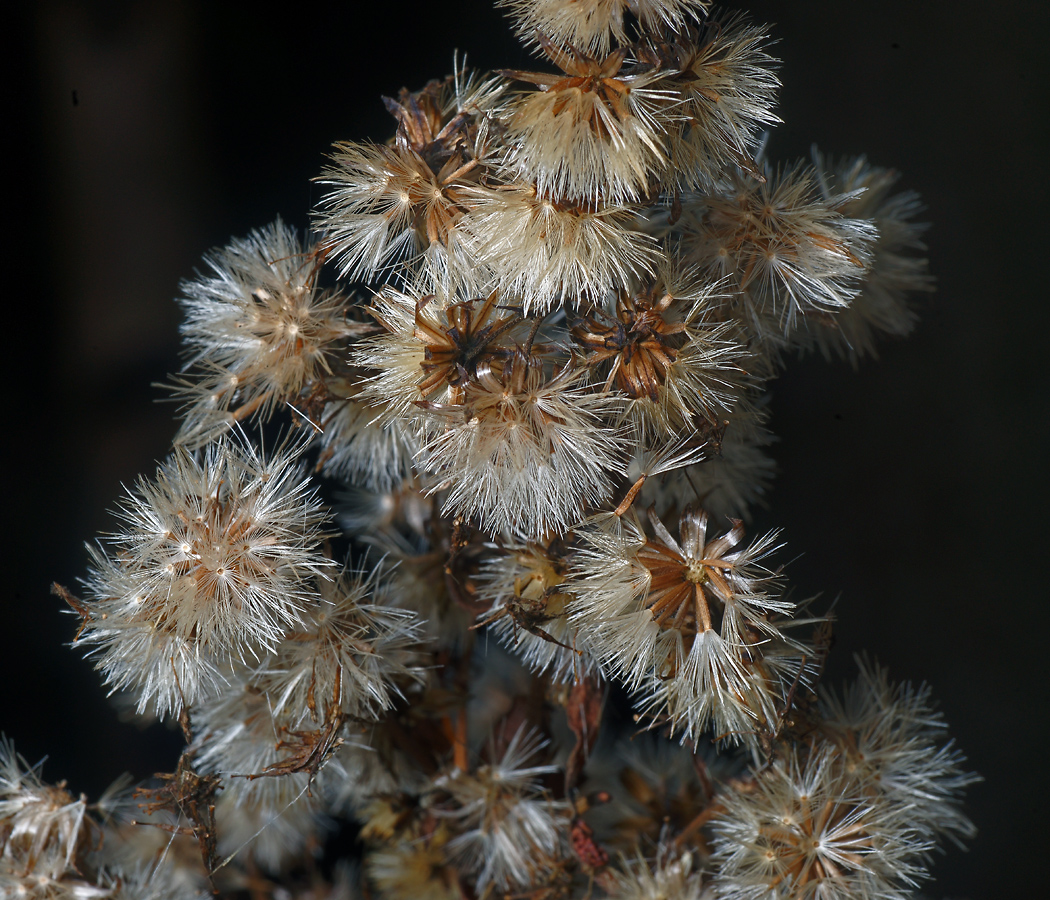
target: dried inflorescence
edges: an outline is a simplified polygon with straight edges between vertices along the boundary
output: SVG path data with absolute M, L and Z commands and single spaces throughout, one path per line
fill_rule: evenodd
M 460 69 L 444 82 L 432 82 L 420 92 L 403 91 L 397 101 L 387 99 L 388 108 L 399 124 L 393 145 L 337 143 L 331 165 L 318 180 L 333 189 L 325 196 L 317 223 L 344 277 L 367 279 L 393 264 L 418 261 L 421 255 L 428 257 L 428 263 L 453 279 L 470 279 L 470 263 L 456 225 L 467 209 L 470 189 L 484 181 L 484 171 L 490 156 L 485 115 L 492 109 L 503 89 L 495 79 L 481 81 Z
M 536 86 L 536 91 L 520 94 L 505 110 L 502 120 L 508 134 L 508 161 L 516 175 L 536 185 L 539 194 L 596 204 L 600 198 L 615 203 L 638 200 L 648 192 L 650 182 L 667 163 L 662 137 L 671 121 L 673 97 L 651 87 L 656 75 L 624 72 L 627 50 L 619 49 L 599 59 L 572 48 L 556 46 L 541 34 L 539 43 L 547 57 L 563 71 L 559 74 L 511 71 L 504 74 Z
M 745 391 L 747 351 L 735 338 L 731 325 L 708 321 L 718 307 L 718 293 L 691 275 L 664 274 L 643 280 L 632 289 L 621 288 L 616 294 L 614 315 L 599 308 L 575 322 L 569 333 L 599 380 L 604 377 L 603 390 L 615 387 L 628 398 L 628 417 L 669 436 L 718 428 L 724 416 L 741 403 Z
M 112 687 L 137 693 L 139 712 L 152 707 L 162 716 L 215 693 L 225 681 L 224 664 L 245 662 L 274 647 L 288 628 L 300 624 L 313 593 L 306 579 L 326 572 L 331 563 L 318 551 L 324 514 L 316 493 L 297 465 L 304 445 L 290 445 L 266 458 L 241 440 L 221 439 L 196 455 L 178 446 L 152 482 L 142 479 L 119 510 L 126 528 L 108 539 L 107 544 L 89 548 L 95 564 L 86 585 L 92 598 L 81 606 L 84 621 L 76 641 L 89 647 Z
M 643 697 L 643 706 L 661 722 L 693 741 L 713 722 L 716 738 L 756 742 L 760 735 L 774 727 L 785 688 L 804 666 L 805 645 L 788 636 L 785 619 L 795 611 L 795 604 L 781 596 L 776 573 L 762 565 L 777 537 L 771 533 L 739 550 L 744 530 L 738 520 L 724 536 L 707 540 L 708 515 L 700 509 L 686 508 L 679 521 L 680 538 L 676 540 L 651 508 L 648 514 L 651 537 L 637 518 L 630 518 L 613 528 L 594 528 L 586 533 L 571 586 L 577 597 L 570 619 L 595 647 L 606 673 L 623 680 Z
M 65 790 L 64 783 L 53 787 L 43 782 L 37 769 L 29 767 L 17 754 L 9 741 L 3 738 L 0 742 L 0 872 L 35 872 L 49 880 L 58 881 L 67 871 L 75 870 L 83 854 L 89 850 L 99 837 L 97 825 L 87 814 L 87 803 L 85 797 L 75 798 Z
M 458 835 L 448 845 L 452 858 L 465 861 L 469 869 L 476 872 L 476 890 L 482 895 L 490 884 L 496 889 L 524 888 L 540 879 L 566 853 L 564 828 L 569 812 L 568 803 L 548 797 L 538 780 L 539 776 L 556 771 L 555 767 L 544 765 L 527 765 L 544 747 L 535 735 L 519 731 L 511 739 L 500 758 L 471 772 L 454 771 L 436 781 L 436 785 L 449 794 L 453 804 L 439 812 L 440 816 L 450 821 Z
M 909 818 L 907 807 L 872 795 L 869 784 L 845 771 L 827 747 L 802 760 L 795 753 L 757 774 L 747 788 L 737 788 L 722 796 L 725 812 L 714 822 L 714 858 L 719 865 L 714 880 L 720 897 L 739 898 L 759 896 L 774 898 L 822 897 L 831 900 L 862 900 L 869 897 L 908 898 L 922 872 L 922 862 L 931 845 L 916 831 Z
M 317 283 L 325 256 L 318 246 L 304 246 L 295 231 L 278 220 L 271 225 L 204 257 L 212 273 L 183 284 L 181 302 L 187 315 L 182 330 L 190 357 L 185 371 L 177 380 L 175 391 L 185 401 L 183 425 L 177 439 L 191 447 L 202 446 L 249 417 L 268 421 L 277 407 L 295 398 L 331 373 L 333 358 L 362 327 L 347 319 L 347 299 L 339 293 L 320 289 Z
M 54 589 L 82 619 L 76 639 L 137 714 L 177 720 L 189 744 L 174 769 L 137 793 L 138 830 L 43 782 L 0 746 L 0 893 L 51 900 L 177 900 L 207 889 L 265 900 L 348 900 L 356 896 L 441 900 L 798 898 L 903 900 L 925 874 L 929 849 L 973 835 L 960 795 L 973 781 L 924 688 L 896 684 L 871 663 L 842 695 L 818 686 L 832 641 L 830 617 L 791 597 L 775 563 L 776 530 L 747 541 L 743 524 L 771 483 L 768 384 L 797 352 L 872 355 L 878 336 L 904 334 L 915 319 L 906 295 L 929 289 L 915 194 L 894 192 L 897 175 L 859 158 L 775 166 L 761 152 L 780 86 L 767 27 L 696 0 L 505 0 L 516 30 L 547 70 L 455 74 L 384 101 L 395 121 L 386 143 L 338 143 L 322 176 L 314 233 L 303 238 L 279 220 L 206 256 L 207 273 L 182 286 L 188 362 L 176 385 L 186 402 L 173 455 L 124 499 L 120 530 L 93 549 L 86 599 Z M 241 428 L 284 414 L 296 436 L 263 453 Z M 362 866 L 328 865 L 357 835 Z M 319 478 L 334 482 L 334 523 L 325 519 Z

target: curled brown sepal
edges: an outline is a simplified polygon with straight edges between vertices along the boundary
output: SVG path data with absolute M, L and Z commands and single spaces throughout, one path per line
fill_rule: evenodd
M 324 721 L 317 730 L 291 731 L 283 728 L 289 739 L 278 741 L 277 750 L 291 750 L 290 756 L 269 766 L 262 772 L 244 776 L 249 780 L 264 777 L 279 777 L 304 772 L 308 773 L 307 794 L 312 797 L 311 786 L 317 775 L 345 740 L 339 735 L 347 717 L 341 705 L 341 666 L 336 671 L 332 702 L 326 705 Z
M 138 825 L 150 825 L 173 834 L 191 835 L 197 839 L 204 865 L 210 879 L 217 862 L 217 843 L 214 812 L 214 796 L 222 786 L 220 777 L 213 775 L 199 775 L 192 767 L 193 750 L 187 749 L 181 755 L 174 773 L 157 773 L 155 777 L 165 782 L 158 788 L 137 788 L 134 796 L 145 801 L 137 805 L 150 816 L 161 810 L 166 810 L 192 823 L 188 826 L 156 822 L 132 822 Z

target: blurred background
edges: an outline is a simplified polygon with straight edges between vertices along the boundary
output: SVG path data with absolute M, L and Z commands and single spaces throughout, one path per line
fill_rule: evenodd
M 880 360 L 859 366 L 804 359 L 772 386 L 780 476 L 754 528 L 782 526 L 797 595 L 838 598 L 837 640 L 828 676 L 834 683 L 853 676 L 852 653 L 865 649 L 898 678 L 930 682 L 957 740 L 985 781 L 971 790 L 967 806 L 981 832 L 968 851 L 939 856 L 930 897 L 1006 897 L 1035 882 L 1038 834 L 1045 835 L 1048 596 L 1047 484 L 1050 304 L 1047 300 L 1047 212 L 1048 8 L 1046 4 L 815 0 L 807 3 L 750 3 L 755 20 L 772 22 L 784 85 L 769 154 L 774 161 L 807 156 L 812 142 L 831 154 L 866 153 L 875 164 L 896 167 L 928 205 L 930 261 L 939 290 L 923 302 L 921 323 L 910 340 L 882 344 Z M 48 754 L 45 776 L 94 797 L 123 770 L 138 778 L 173 767 L 180 742 L 162 728 L 120 723 L 90 665 L 67 647 L 77 624 L 47 592 L 52 580 L 73 586 L 87 565 L 83 542 L 114 526 L 107 511 L 139 474 L 151 475 L 174 433 L 173 408 L 152 385 L 178 367 L 178 282 L 192 275 L 202 253 L 275 218 L 305 226 L 326 148 L 335 140 L 386 139 L 394 127 L 379 98 L 447 74 L 456 47 L 479 69 L 533 65 L 485 0 L 451 3 L 244 3 L 42 0 L 21 6 L 6 42 L 11 66 L 5 195 L 13 199 L 4 251 L 16 283 L 9 284 L 3 479 L 8 585 L 0 600 L 0 728 L 31 763 Z

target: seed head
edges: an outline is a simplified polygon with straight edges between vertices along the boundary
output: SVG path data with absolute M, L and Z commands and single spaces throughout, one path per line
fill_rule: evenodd
M 595 204 L 556 200 L 540 195 L 532 184 L 517 184 L 476 192 L 474 210 L 462 226 L 471 233 L 473 251 L 505 295 L 520 297 L 524 313 L 549 311 L 565 298 L 574 305 L 580 296 L 599 300 L 607 291 L 653 271 L 658 255 L 658 245 L 652 237 L 643 233 L 641 216 L 629 206 L 600 202 Z
M 624 15 L 629 12 L 637 17 L 640 29 L 645 32 L 660 32 L 665 29 L 676 31 L 705 12 L 709 4 L 706 0 L 497 0 L 497 5 L 505 7 L 514 22 L 517 34 L 528 44 L 536 44 L 538 31 L 561 45 L 572 45 L 588 52 L 604 55 L 609 51 L 612 41 L 622 44 L 628 42 L 629 36 Z
M 322 260 L 316 247 L 303 247 L 295 231 L 279 221 L 204 257 L 213 274 L 183 284 L 180 301 L 187 315 L 181 329 L 191 355 L 175 391 L 186 400 L 185 419 L 177 439 L 191 447 L 201 446 L 250 416 L 267 420 L 277 405 L 296 396 L 311 382 L 330 371 L 330 355 L 361 327 L 346 319 L 346 300 L 341 295 L 320 290 L 316 284 Z
M 386 99 L 387 107 L 399 124 L 393 145 L 336 143 L 331 163 L 318 180 L 332 189 L 323 199 L 316 221 L 345 278 L 367 280 L 388 266 L 402 261 L 412 269 L 422 253 L 433 251 L 443 261 L 434 264 L 447 273 L 469 278 L 473 267 L 457 231 L 459 221 L 469 207 L 468 191 L 482 177 L 488 157 L 485 111 L 492 107 L 503 88 L 494 79 L 480 83 L 457 67 L 456 74 L 444 82 L 434 81 L 418 92 L 402 91 L 397 100 Z
M 536 85 L 537 89 L 514 96 L 501 116 L 508 137 L 507 164 L 522 180 L 534 184 L 540 195 L 556 200 L 581 202 L 595 205 L 601 200 L 615 203 L 638 200 L 648 192 L 650 182 L 665 170 L 667 163 L 663 137 L 672 121 L 673 95 L 651 87 L 657 76 L 652 73 L 628 73 L 623 71 L 628 51 L 621 49 L 597 59 L 575 49 L 559 47 L 541 34 L 538 39 L 546 56 L 562 70 L 562 74 L 507 71 L 502 74 Z
M 316 580 L 320 601 L 304 613 L 305 625 L 288 632 L 272 657 L 252 680 L 271 697 L 274 713 L 298 727 L 308 721 L 318 722 L 327 703 L 338 703 L 343 712 L 356 719 L 379 718 L 401 695 L 401 684 L 422 681 L 423 670 L 414 664 L 412 649 L 419 642 L 422 623 L 413 612 L 389 606 L 390 585 L 380 565 L 370 573 L 344 571 L 338 578 Z
M 511 887 L 525 888 L 534 882 L 553 860 L 564 853 L 564 832 L 571 808 L 568 802 L 554 800 L 546 795 L 538 780 L 539 776 L 556 771 L 556 767 L 547 765 L 527 765 L 546 745 L 534 734 L 519 729 L 500 758 L 469 773 L 456 770 L 437 780 L 436 786 L 448 792 L 455 804 L 442 814 L 458 834 L 447 846 L 452 857 L 462 859 L 468 871 L 475 875 L 477 895 L 483 896 L 489 884 L 501 891 Z
M 711 277 L 728 279 L 727 286 L 736 297 L 728 308 L 762 339 L 773 339 L 794 329 L 803 315 L 832 314 L 847 308 L 859 291 L 860 281 L 870 265 L 872 248 L 878 232 L 868 220 L 848 218 L 840 212 L 850 195 L 821 196 L 814 171 L 799 166 L 769 175 L 761 184 L 739 170 L 721 190 L 700 196 L 686 217 L 686 242 L 692 261 Z
M 288 627 L 302 623 L 303 608 L 314 599 L 308 580 L 323 573 L 331 563 L 317 550 L 324 514 L 319 500 L 297 465 L 304 444 L 288 446 L 265 459 L 243 439 L 223 439 L 194 454 L 178 446 L 152 480 L 141 479 L 118 511 L 126 527 L 91 551 L 95 566 L 86 583 L 93 597 L 78 642 L 88 645 L 113 689 L 131 688 L 139 694 L 139 712 L 152 705 L 161 716 L 212 693 L 223 682 L 222 666 L 273 648 Z
M 444 513 L 462 514 L 480 522 L 483 529 L 519 533 L 528 537 L 563 530 L 581 520 L 587 507 L 603 501 L 612 493 L 609 472 L 617 466 L 618 452 L 615 429 L 603 424 L 602 415 L 613 410 L 611 401 L 579 386 L 580 376 L 567 365 L 555 376 L 546 379 L 539 362 L 518 352 L 500 369 L 484 365 L 466 387 L 462 403 L 435 406 L 432 411 L 439 418 L 416 459 L 419 465 L 447 482 Z
M 775 620 L 794 611 L 794 604 L 776 594 L 777 577 L 760 563 L 772 549 L 777 535 L 771 532 L 740 551 L 735 549 L 744 536 L 741 522 L 735 521 L 731 530 L 715 540 L 707 540 L 707 514 L 689 506 L 680 517 L 680 538 L 676 541 L 651 508 L 648 515 L 653 534 L 650 538 L 639 521 L 631 516 L 619 527 L 593 527 L 584 532 L 575 577 L 568 585 L 578 596 L 570 618 L 599 654 L 604 668 L 640 693 L 644 712 L 694 740 L 713 721 L 717 735 L 737 743 L 757 737 L 756 729 L 773 728 L 784 669 L 797 671 L 801 647 L 789 641 Z
M 721 796 L 726 812 L 714 822 L 714 882 L 718 896 L 738 900 L 761 897 L 773 900 L 811 898 L 815 900 L 906 900 L 922 872 L 921 862 L 930 845 L 915 834 L 905 808 L 870 794 L 868 784 L 847 774 L 836 762 L 835 754 L 824 749 L 802 761 L 796 751 L 755 775 L 754 783 L 733 788 Z

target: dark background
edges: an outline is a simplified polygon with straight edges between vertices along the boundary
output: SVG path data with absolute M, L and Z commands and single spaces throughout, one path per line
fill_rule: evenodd
M 1006 897 L 1039 882 L 1046 826 L 1047 596 L 1048 329 L 1047 62 L 1048 16 L 1046 4 L 820 0 L 749 5 L 756 19 L 775 22 L 784 89 L 769 152 L 774 160 L 807 155 L 811 141 L 833 154 L 866 153 L 877 164 L 897 167 L 928 204 L 930 260 L 939 284 L 910 340 L 883 344 L 881 358 L 858 369 L 811 359 L 795 365 L 773 388 L 780 475 L 760 523 L 783 526 L 798 594 L 839 597 L 838 639 L 829 674 L 837 681 L 852 674 L 851 652 L 867 648 L 899 678 L 930 681 L 960 745 L 986 781 L 971 790 L 967 806 L 981 831 L 970 850 L 940 857 L 930 896 Z M 50 754 L 45 773 L 93 796 L 124 770 L 139 778 L 173 765 L 178 743 L 159 727 L 143 731 L 118 722 L 89 663 L 67 648 L 76 624 L 47 593 L 50 580 L 73 584 L 87 564 L 83 541 L 113 526 L 107 514 L 122 489 L 166 454 L 174 428 L 171 408 L 152 385 L 178 366 L 176 289 L 206 250 L 281 216 L 304 226 L 325 150 L 335 139 L 386 139 L 393 127 L 378 98 L 448 73 L 456 46 L 479 68 L 528 66 L 499 15 L 484 3 L 292 3 L 282 8 L 239 2 L 96 3 L 40 0 L 11 20 L 8 133 L 6 279 L 4 498 L 8 584 L 0 598 L 0 727 L 31 762 Z

